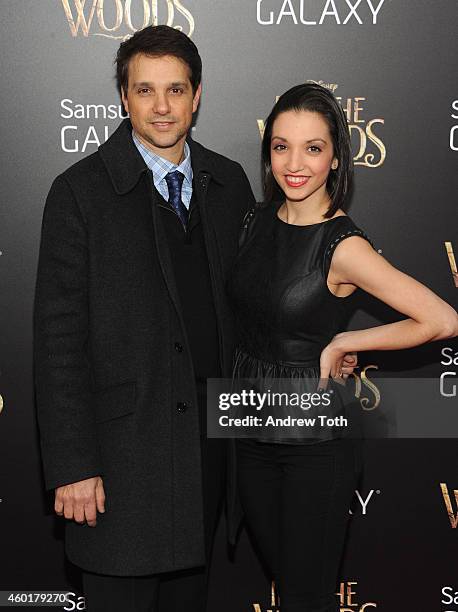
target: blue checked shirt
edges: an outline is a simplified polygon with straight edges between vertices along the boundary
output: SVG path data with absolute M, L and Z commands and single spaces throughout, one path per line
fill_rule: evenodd
M 193 173 L 191 163 L 190 149 L 186 141 L 184 148 L 184 160 L 178 165 L 173 163 L 156 154 L 142 144 L 134 132 L 132 131 L 133 140 L 148 167 L 152 172 L 155 187 L 165 200 L 168 201 L 169 197 L 168 187 L 165 178 L 167 174 L 176 170 L 180 171 L 184 176 L 182 187 L 182 202 L 189 211 L 192 194 L 192 187 Z

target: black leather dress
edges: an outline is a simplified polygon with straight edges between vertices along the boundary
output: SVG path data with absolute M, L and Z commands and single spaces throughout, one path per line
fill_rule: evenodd
M 349 297 L 338 297 L 331 293 L 326 281 L 333 252 L 339 242 L 351 236 L 360 236 L 372 243 L 363 231 L 357 227 L 349 216 L 339 216 L 320 223 L 303 226 L 288 224 L 279 219 L 277 213 L 281 203 L 259 204 L 247 214 L 242 231 L 239 251 L 228 286 L 229 295 L 236 315 L 238 331 L 238 347 L 235 356 L 233 374 L 234 379 L 293 379 L 313 377 L 319 378 L 319 362 L 321 352 L 335 334 L 345 329 L 347 319 L 357 304 L 358 289 Z M 310 440 L 294 440 L 294 443 L 310 443 Z M 277 442 L 293 443 L 284 439 Z

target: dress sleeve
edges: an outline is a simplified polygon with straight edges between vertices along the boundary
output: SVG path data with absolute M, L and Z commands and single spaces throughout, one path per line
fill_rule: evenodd
M 351 236 L 359 236 L 367 240 L 374 250 L 377 250 L 372 241 L 363 230 L 362 230 L 352 223 L 348 227 L 342 228 L 334 233 L 328 242 L 324 252 L 323 265 L 323 269 L 324 277 L 327 278 L 333 255 L 335 249 L 340 242 Z

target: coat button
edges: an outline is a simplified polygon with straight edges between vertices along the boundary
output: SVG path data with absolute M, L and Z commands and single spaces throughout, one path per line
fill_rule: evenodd
M 181 413 L 185 412 L 187 410 L 188 406 L 186 402 L 177 402 L 176 408 L 177 406 L 177 411 Z
M 175 342 L 174 347 L 177 352 L 181 353 L 183 351 L 183 347 L 179 342 Z

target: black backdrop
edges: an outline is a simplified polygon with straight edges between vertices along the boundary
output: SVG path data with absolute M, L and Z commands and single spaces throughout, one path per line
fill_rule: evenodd
M 198 44 L 204 63 L 204 94 L 193 138 L 243 163 L 259 198 L 259 132 L 276 96 L 294 84 L 311 78 L 329 86 L 341 100 L 351 125 L 356 165 L 356 187 L 350 214 L 394 265 L 417 278 L 455 306 L 457 288 L 453 249 L 458 250 L 456 219 L 458 116 L 456 61 L 457 1 L 434 2 L 423 0 L 212 0 L 105 0 L 5 0 L 1 6 L 2 88 L 2 192 L 0 238 L 0 393 L 2 397 L 0 417 L 0 568 L 0 589 L 70 589 L 76 593 L 69 609 L 82 609 L 77 572 L 63 560 L 62 525 L 52 514 L 52 501 L 44 496 L 34 413 L 31 350 L 31 318 L 40 226 L 45 196 L 55 175 L 94 149 L 116 128 L 122 114 L 114 85 L 112 61 L 120 40 L 142 25 L 156 21 L 182 28 Z M 458 479 L 455 439 L 367 440 L 365 448 L 365 473 L 354 498 L 347 550 L 341 572 L 343 610 L 458 610 L 445 594 L 458 590 L 456 559 L 458 548 L 456 524 Z M 223 521 L 215 547 L 209 607 L 212 612 L 275 612 L 279 609 L 244 531 L 234 560 L 227 559 Z M 375 364 L 384 375 L 437 378 L 447 370 L 450 390 L 457 367 L 457 343 L 450 341 L 399 352 L 360 355 L 362 366 Z M 350 325 L 355 328 L 396 320 L 398 315 L 369 297 Z

